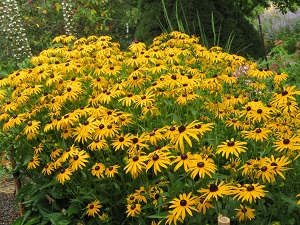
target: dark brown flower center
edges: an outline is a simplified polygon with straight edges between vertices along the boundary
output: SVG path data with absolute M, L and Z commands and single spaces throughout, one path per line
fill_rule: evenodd
M 133 138 L 132 140 L 133 144 L 139 143 L 138 142 L 138 138 Z
M 188 158 L 187 154 L 181 154 L 181 158 L 182 160 L 186 160 Z
M 159 159 L 159 156 L 156 154 L 154 154 L 152 158 L 155 162 L 156 161 Z
M 187 201 L 183 199 L 180 201 L 180 205 L 182 206 L 186 206 L 187 205 Z
M 276 166 L 278 166 L 276 162 L 272 162 L 271 165 L 272 166 L 278 167 Z
M 186 129 L 186 127 L 182 125 L 178 128 L 179 133 L 181 133 L 185 131 Z
M 73 158 L 73 160 L 78 160 L 79 158 L 79 156 L 78 155 L 74 155 Z
M 242 214 L 243 213 L 246 213 L 248 211 L 246 210 L 248 209 L 245 208 L 241 209 Z
M 234 141 L 229 141 L 228 143 L 227 141 L 227 146 L 230 147 L 234 146 L 235 145 Z
M 204 167 L 204 162 L 199 162 L 198 161 L 197 166 L 200 168 Z
M 262 113 L 262 109 L 257 109 L 257 113 L 260 114 Z
M 90 205 L 89 209 L 93 209 L 94 207 L 93 203 L 92 205 Z
M 134 205 L 133 203 L 130 207 L 131 210 L 134 210 L 136 207 L 135 203 Z
M 135 162 L 139 160 L 139 157 L 137 156 L 135 156 L 131 159 Z
M 97 172 L 100 168 L 100 166 L 96 166 L 95 169 Z
M 214 192 L 218 191 L 218 186 L 214 184 L 211 184 L 209 190 L 210 188 L 210 192 Z
M 247 187 L 247 191 L 249 191 L 249 192 L 254 190 L 254 186 L 250 185 L 248 186 Z
M 290 141 L 289 139 L 283 139 L 283 143 L 287 145 L 291 142 Z
M 263 172 L 267 171 L 267 166 L 263 166 L 262 168 L 261 166 L 261 171 Z
M 258 128 L 258 130 L 257 128 L 255 132 L 257 133 L 261 133 L 262 132 L 260 128 Z
M 124 140 L 123 136 L 122 138 L 121 136 L 119 139 L 120 142 L 123 142 Z

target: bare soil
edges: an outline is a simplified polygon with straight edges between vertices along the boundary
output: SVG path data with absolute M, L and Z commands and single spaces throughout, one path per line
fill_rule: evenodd
M 19 212 L 18 205 L 15 201 L 15 188 L 13 179 L 3 179 L 1 180 L 0 181 L 0 225 L 11 225 L 18 217 L 19 219 Z

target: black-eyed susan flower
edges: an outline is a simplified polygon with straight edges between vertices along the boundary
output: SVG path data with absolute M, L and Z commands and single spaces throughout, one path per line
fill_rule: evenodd
M 146 168 L 146 161 L 148 160 L 147 156 L 143 155 L 134 155 L 134 156 L 127 160 L 126 164 L 128 164 L 124 167 L 125 173 L 130 173 L 134 179 Z
M 54 170 L 54 167 L 52 162 L 48 163 L 47 163 L 42 170 L 42 174 L 45 175 L 51 175 Z
M 199 124 L 201 125 L 201 122 L 197 121 L 194 121 L 187 125 L 181 125 L 177 127 L 178 132 L 176 136 L 171 141 L 171 143 L 173 143 L 176 149 L 176 150 L 180 150 L 183 154 L 185 151 L 184 143 L 187 142 L 190 147 L 192 147 L 192 142 L 190 138 L 191 137 L 192 137 L 196 140 L 199 141 L 199 139 L 197 135 L 199 132 L 197 128 L 194 127 Z
M 256 200 L 262 198 L 260 197 L 265 197 L 265 193 L 269 191 L 267 191 L 262 188 L 266 187 L 257 183 L 255 184 L 244 184 L 246 185 L 236 187 L 233 191 L 234 196 L 233 199 L 238 198 L 236 199 L 243 201 L 241 202 L 248 201 L 251 205 L 253 201 L 256 202 Z
M 41 122 L 34 120 L 30 121 L 29 121 L 23 131 L 25 133 L 23 134 L 37 133 L 39 130 Z
M 172 164 L 171 159 L 174 157 L 170 155 L 172 153 L 167 150 L 158 149 L 158 150 L 151 152 L 148 156 L 148 160 L 149 160 L 146 166 L 146 171 L 153 167 L 153 169 L 156 176 L 158 172 L 162 172 L 161 168 L 165 168 L 166 169 Z
M 105 170 L 106 169 L 104 164 L 102 163 L 95 163 L 92 167 L 91 171 L 92 175 L 97 177 L 98 179 L 103 178 L 104 178 L 104 174 Z
M 239 157 L 239 154 L 242 152 L 246 152 L 247 148 L 244 145 L 248 144 L 246 142 L 234 141 L 234 138 L 229 139 L 231 140 L 226 140 L 226 142 L 221 142 L 223 143 L 218 146 L 218 151 L 217 149 L 216 154 L 218 154 L 222 153 L 222 157 L 223 156 L 225 155 L 226 159 L 230 156 L 228 155 L 234 155 L 237 157 Z
M 65 168 L 61 169 L 59 174 L 56 176 L 56 180 L 60 182 L 60 183 L 64 185 L 65 181 L 69 180 L 72 178 L 70 177 L 72 174 L 72 170 L 69 168 L 63 169 Z
M 92 151 L 100 150 L 105 149 L 108 145 L 106 140 L 104 139 L 100 139 L 100 141 L 97 137 L 96 139 L 94 139 L 92 143 L 89 144 L 87 148 L 88 148 Z
M 143 148 L 149 149 L 149 145 L 145 143 L 149 140 L 149 135 L 148 137 L 147 133 L 141 133 L 143 134 L 138 135 L 140 134 L 132 135 L 131 138 L 131 144 L 128 150 L 129 153 L 134 153 L 135 151 L 145 149 Z
M 282 157 L 275 158 L 274 155 L 269 156 L 271 157 L 266 157 L 266 162 L 270 165 L 272 170 L 275 170 L 273 171 L 284 179 L 286 178 L 282 172 L 282 171 L 291 170 L 292 168 L 285 167 L 292 162 L 289 158 L 285 156 L 280 156 Z
M 125 148 L 129 147 L 132 143 L 132 134 L 128 133 L 129 134 L 123 134 L 117 135 L 115 139 L 113 139 L 111 144 L 112 146 L 115 150 L 115 151 L 120 150 L 125 150 Z
M 176 157 L 176 159 L 171 163 L 173 164 L 177 163 L 175 167 L 174 168 L 175 173 L 179 168 L 183 166 L 183 167 L 186 173 L 187 172 L 189 171 L 189 167 L 191 163 L 192 158 L 193 160 L 193 155 L 189 152 L 187 153 L 183 153 Z
M 245 221 L 250 220 L 250 221 L 255 218 L 254 211 L 255 213 L 255 209 L 253 209 L 249 207 L 241 205 L 240 204 L 240 208 L 236 208 L 233 210 L 237 211 L 236 216 L 238 218 L 239 222 L 241 222 Z
M 198 154 L 194 154 L 189 165 L 189 169 L 188 171 L 193 179 L 198 175 L 200 178 L 204 178 L 206 175 L 210 177 L 216 172 L 217 168 L 212 158 L 203 157 Z
M 295 135 L 288 137 L 279 138 L 279 140 L 274 141 L 273 144 L 274 144 L 273 147 L 274 147 L 276 151 L 281 152 L 286 150 L 293 151 L 299 148 L 300 144 L 299 145 L 300 140 L 299 136 Z
M 106 167 L 105 171 L 105 175 L 108 177 L 111 177 L 109 178 L 116 176 L 114 175 L 118 174 L 118 168 L 121 166 L 117 165 L 114 165 Z
M 99 215 L 100 209 L 101 207 L 102 209 L 102 205 L 100 205 L 100 201 L 98 200 L 96 200 L 92 202 L 87 205 L 86 210 L 87 208 L 86 214 L 89 216 L 91 216 L 96 217 L 94 216 Z
M 267 180 L 270 183 L 274 183 L 275 181 L 275 171 L 273 170 L 272 169 L 270 164 L 266 163 L 264 164 L 262 164 L 256 173 L 256 178 L 261 178 L 261 180 L 265 183 Z
M 53 148 L 50 154 L 50 158 L 53 160 L 54 160 L 59 156 L 61 155 L 62 151 L 62 149 L 60 148 L 53 147 Z
M 189 194 L 183 193 L 184 194 L 179 194 L 179 198 L 175 198 L 169 202 L 171 204 L 168 208 L 173 210 L 169 212 L 171 213 L 169 214 L 173 215 L 173 219 L 175 224 L 178 219 L 180 219 L 180 221 L 184 221 L 184 220 L 188 213 L 188 215 L 193 216 L 193 212 L 191 211 L 197 211 L 195 207 L 196 201 L 196 197 L 192 196 L 192 193 L 187 193 Z
M 248 131 L 241 131 L 241 134 L 247 139 L 251 139 L 257 141 L 261 141 L 263 142 L 268 140 L 268 137 L 271 132 L 272 134 L 272 131 L 270 129 L 261 127 L 262 128 L 256 128 L 252 130 Z
M 27 169 L 34 169 L 40 165 L 40 157 L 38 155 L 34 155 L 30 160 L 27 165 Z
M 196 191 L 203 194 L 199 197 L 204 198 L 205 198 L 204 202 L 205 201 L 209 200 L 213 198 L 216 200 L 218 200 L 218 197 L 223 197 L 223 195 L 227 196 L 232 194 L 232 186 L 231 186 L 228 184 L 224 184 L 224 181 L 223 181 L 218 184 L 217 185 L 217 180 L 216 182 L 208 185 L 209 188 L 208 189 L 202 188 Z
M 215 208 L 214 207 L 209 200 L 206 200 L 206 202 L 204 197 L 197 197 L 196 206 L 198 212 L 204 214 L 206 214 L 207 210 L 211 208 Z
M 140 214 L 142 210 L 141 205 L 138 203 L 131 203 L 133 204 L 128 204 L 127 207 L 127 212 L 126 210 L 127 216 L 128 217 L 135 217 L 135 216 Z
M 300 91 L 296 90 L 296 86 L 286 86 L 281 93 L 278 93 L 274 92 L 273 95 L 273 99 L 271 101 L 271 106 L 272 104 L 275 108 L 278 105 L 286 104 L 289 101 L 296 101 L 296 97 L 295 99 L 294 95 L 300 95 Z
M 91 140 L 92 139 L 92 135 L 93 133 L 96 129 L 98 125 L 98 122 L 93 117 L 89 117 L 88 119 L 83 122 L 83 124 L 80 123 L 74 128 L 72 133 L 75 138 L 75 141 L 83 143 L 87 142 L 87 140 Z
M 130 92 L 126 94 L 126 96 L 118 100 L 118 102 L 121 102 L 122 106 L 130 107 L 132 105 L 136 102 L 136 97 Z
M 70 162 L 70 164 L 72 171 L 76 171 L 77 169 L 81 169 L 82 171 L 83 167 L 85 167 L 87 162 L 90 157 L 88 153 L 86 151 L 82 150 L 80 151 L 74 152 L 74 155 L 73 153 L 72 157 L 69 162 Z

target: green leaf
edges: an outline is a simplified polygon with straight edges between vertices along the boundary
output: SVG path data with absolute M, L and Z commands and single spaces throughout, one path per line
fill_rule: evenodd
M 23 225 L 25 225 L 39 224 L 40 224 L 40 218 L 39 217 L 35 217 L 33 218 Z
M 158 218 L 156 219 L 162 219 L 166 218 L 169 214 L 169 212 L 164 212 L 162 213 L 153 215 L 147 216 L 149 218 L 154 219 Z
M 69 221 L 63 213 L 52 213 L 45 216 L 45 217 L 49 219 L 52 224 L 59 225 L 68 225 L 70 222 Z

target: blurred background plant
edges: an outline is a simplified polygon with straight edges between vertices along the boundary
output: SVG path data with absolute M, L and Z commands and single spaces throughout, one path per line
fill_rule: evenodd
M 296 52 L 297 46 L 296 46 L 300 41 L 300 8 L 294 12 L 289 11 L 285 15 L 273 6 L 270 7 L 261 14 L 261 22 L 266 44 L 267 52 L 270 52 L 272 48 L 280 44 L 287 52 L 291 54 Z M 259 29 L 259 25 L 257 20 L 253 20 L 253 23 L 257 30 Z

